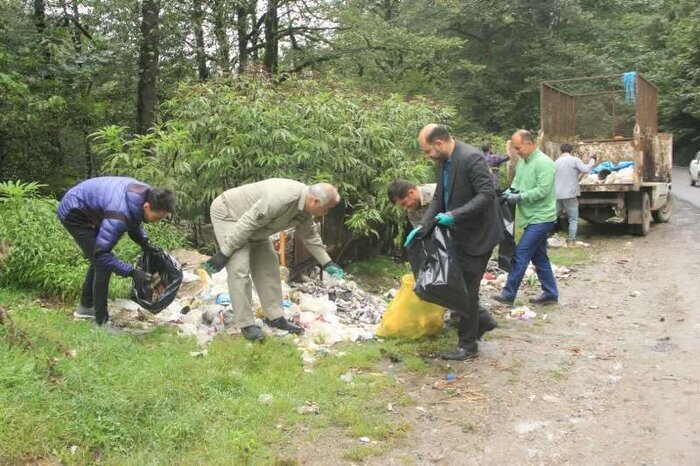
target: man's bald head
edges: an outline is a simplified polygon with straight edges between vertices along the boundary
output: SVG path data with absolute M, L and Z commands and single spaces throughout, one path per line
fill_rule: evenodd
M 329 210 L 337 205 L 340 200 L 340 196 L 336 188 L 331 183 L 318 183 L 310 186 L 308 189 L 305 202 L 305 211 L 315 216 L 325 215 Z
M 529 155 L 535 151 L 536 147 L 533 137 L 531 132 L 523 129 L 519 129 L 513 134 L 511 138 L 511 148 L 516 151 L 521 158 L 526 159 Z
M 418 137 L 418 143 L 425 156 L 433 160 L 445 160 L 450 156 L 454 148 L 455 142 L 447 127 L 444 125 L 432 123 L 423 127 L 420 131 Z

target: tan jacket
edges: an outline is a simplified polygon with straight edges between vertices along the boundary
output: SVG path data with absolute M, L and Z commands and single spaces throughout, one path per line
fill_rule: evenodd
M 420 196 L 420 207 L 412 211 L 408 211 L 408 219 L 414 228 L 420 225 L 421 220 L 433 198 L 436 187 L 436 183 L 426 184 L 417 186 Z
M 303 210 L 308 186 L 302 183 L 287 179 L 273 178 L 224 191 L 214 202 L 223 201 L 228 211 L 230 221 L 235 222 L 226 235 L 226 244 L 219 245 L 222 251 L 227 257 L 250 241 L 266 240 L 270 235 L 295 226 L 295 234 L 300 237 L 311 254 L 322 266 L 331 261 L 316 227 L 312 215 Z

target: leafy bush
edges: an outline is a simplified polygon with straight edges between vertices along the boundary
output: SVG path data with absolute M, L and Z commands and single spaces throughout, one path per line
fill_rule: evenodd
M 0 203 L 0 284 L 18 286 L 65 297 L 74 297 L 79 295 L 88 265 L 79 248 L 57 218 L 57 201 L 45 198 L 28 198 L 15 196 Z M 167 249 L 185 246 L 185 239 L 168 224 L 145 225 L 153 243 Z M 121 240 L 114 250 L 118 257 L 132 263 L 141 249 L 125 235 L 126 240 Z M 111 296 L 127 296 L 131 282 L 125 280 L 113 281 Z
M 239 185 L 272 177 L 285 177 L 308 183 L 329 181 L 338 187 L 350 214 L 345 225 L 355 233 L 377 235 L 376 228 L 384 223 L 398 220 L 398 212 L 390 207 L 385 193 L 388 182 L 397 176 L 424 182 L 433 177 L 433 167 L 417 152 L 416 134 L 424 124 L 435 121 L 449 122 L 455 112 L 449 108 L 441 108 L 426 100 L 416 99 L 409 101 L 397 95 L 388 96 L 358 92 L 338 82 L 297 78 L 278 83 L 261 76 L 242 76 L 238 78 L 183 86 L 175 97 L 161 106 L 166 121 L 149 134 L 130 139 L 124 135 L 125 128 L 107 127 L 93 135 L 98 154 L 108 157 L 104 171 L 115 174 L 127 174 L 151 183 L 178 187 L 179 214 L 192 218 L 208 206 L 212 199 L 225 190 Z

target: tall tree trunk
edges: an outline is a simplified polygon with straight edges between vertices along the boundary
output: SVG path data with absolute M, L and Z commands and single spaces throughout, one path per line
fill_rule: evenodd
M 196 44 L 195 54 L 198 67 L 198 76 L 200 81 L 206 81 L 209 77 L 209 72 L 207 66 L 205 51 L 205 47 L 203 29 L 203 19 L 204 17 L 202 7 L 202 0 L 193 0 L 193 12 L 194 32 Z
M 34 0 L 34 22 L 37 29 L 39 33 L 43 33 L 46 27 L 45 16 L 45 4 L 44 0 Z
M 218 48 L 220 63 L 220 65 L 224 74 L 230 74 L 230 45 L 226 29 L 227 29 L 226 12 L 226 5 L 224 0 L 216 0 L 213 2 L 214 26 L 214 32 L 219 46 Z
M 160 0 L 143 0 L 142 6 L 141 41 L 139 61 L 139 75 L 137 105 L 137 134 L 146 134 L 153 126 L 157 101 L 158 56 L 159 34 L 159 20 Z
M 277 0 L 268 0 L 265 21 L 265 28 L 264 32 L 265 36 L 265 43 L 263 60 L 263 64 L 270 73 L 276 73 L 278 68 L 278 31 L 279 21 L 277 7 Z
M 238 46 L 238 70 L 239 74 L 243 74 L 246 70 L 248 62 L 248 54 L 247 46 L 249 39 L 249 6 L 246 0 L 238 0 L 235 11 L 236 15 L 237 44 Z
M 81 38 L 82 32 L 79 27 L 80 21 L 78 2 L 78 0 L 73 0 L 72 3 L 73 18 L 74 26 L 72 32 L 72 36 L 74 43 L 76 54 L 80 54 L 82 51 L 82 43 Z
M 40 37 L 39 40 L 43 42 L 44 34 L 46 27 L 45 4 L 44 0 L 34 0 L 34 23 L 38 33 Z M 51 58 L 51 54 L 46 44 L 42 43 L 41 42 L 40 47 L 42 50 L 45 62 L 49 62 Z M 44 72 L 44 77 L 48 78 L 51 74 L 47 72 Z

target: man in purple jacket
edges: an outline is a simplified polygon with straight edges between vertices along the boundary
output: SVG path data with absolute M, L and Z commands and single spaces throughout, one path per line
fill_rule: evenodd
M 107 304 L 109 283 L 112 272 L 123 277 L 131 276 L 139 284 L 148 283 L 151 278 L 149 273 L 135 268 L 117 258 L 112 251 L 125 231 L 145 251 L 151 247 L 141 222 L 155 223 L 173 213 L 175 208 L 175 196 L 172 190 L 153 188 L 132 178 L 120 177 L 99 177 L 86 180 L 71 188 L 63 197 L 58 208 L 59 220 L 73 237 L 90 263 L 83 286 L 79 305 L 74 315 L 78 318 L 94 318 L 98 326 L 105 325 L 109 319 Z

